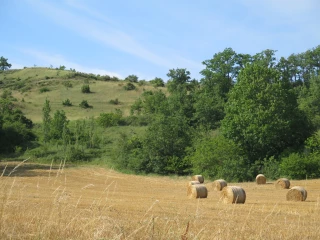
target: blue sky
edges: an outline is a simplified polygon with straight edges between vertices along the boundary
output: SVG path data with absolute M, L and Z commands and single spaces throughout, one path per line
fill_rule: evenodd
M 120 0 L 116 1 L 102 0 L 1 0 L 0 14 L 1 26 L 0 49 L 0 56 L 4 56 L 12 64 L 12 68 L 30 67 L 35 65 L 44 67 L 65 65 L 68 69 L 73 67 L 78 71 L 112 75 L 124 78 L 130 74 L 135 74 L 141 79 L 151 80 L 155 77 L 162 77 L 166 82 L 169 69 L 178 68 L 185 68 L 191 72 L 191 76 L 199 80 L 202 76 L 198 73 L 204 68 L 202 61 L 212 58 L 214 54 L 230 46 L 238 53 L 246 53 L 253 54 L 268 49 L 278 50 L 277 55 L 286 57 L 293 53 L 303 52 L 320 44 L 320 33 L 319 29 L 320 17 L 320 0 L 210 0 Z

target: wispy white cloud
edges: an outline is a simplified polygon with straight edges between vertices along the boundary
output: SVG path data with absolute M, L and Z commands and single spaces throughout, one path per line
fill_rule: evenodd
M 135 38 L 118 28 L 117 24 L 104 16 L 99 11 L 92 9 L 88 6 L 78 2 L 70 0 L 65 1 L 68 5 L 84 12 L 86 14 L 77 14 L 73 11 L 69 11 L 64 8 L 58 7 L 47 2 L 34 0 L 29 0 L 29 3 L 33 5 L 33 7 L 39 9 L 40 12 L 50 18 L 58 24 L 70 29 L 70 30 L 74 31 L 84 37 L 99 43 L 107 47 L 110 47 L 143 59 L 156 65 L 168 68 L 172 68 L 184 57 L 177 57 L 169 53 L 171 52 L 161 53 L 156 53 L 150 50 L 141 43 L 138 42 Z M 189 65 L 185 67 L 198 68 L 200 64 L 195 64 L 191 61 L 183 61 Z M 162 50 L 161 46 L 158 47 Z
M 66 60 L 64 56 L 57 54 L 50 54 L 45 52 L 39 51 L 32 49 L 21 49 L 21 53 L 22 52 L 31 56 L 40 61 L 42 66 L 48 66 L 53 65 L 51 66 L 58 67 L 63 65 L 67 68 L 72 68 L 77 70 L 75 71 L 104 75 L 115 76 L 119 78 L 123 78 L 120 74 L 113 72 L 108 71 L 103 69 L 87 67 L 71 61 Z M 18 65 L 16 66 L 20 66 L 22 65 Z M 17 68 L 21 68 L 23 67 L 19 67 Z

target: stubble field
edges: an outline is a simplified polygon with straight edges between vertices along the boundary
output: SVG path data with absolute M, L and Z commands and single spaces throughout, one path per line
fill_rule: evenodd
M 235 185 L 243 187 L 247 196 L 245 204 L 225 204 L 221 201 L 220 193 L 213 190 L 211 181 L 204 180 L 209 192 L 207 199 L 189 199 L 186 195 L 188 183 L 192 177 L 174 177 L 140 176 L 119 173 L 112 170 L 96 167 L 70 167 L 39 165 L 27 163 L 11 163 L 1 162 L 0 167 L 2 175 L 0 179 L 0 239 L 300 239 L 320 239 L 320 180 L 291 181 L 291 186 L 303 186 L 309 192 L 306 202 L 286 202 L 286 194 L 288 190 L 275 188 L 273 184 L 257 185 L 253 182 L 237 183 L 228 183 L 228 185 Z

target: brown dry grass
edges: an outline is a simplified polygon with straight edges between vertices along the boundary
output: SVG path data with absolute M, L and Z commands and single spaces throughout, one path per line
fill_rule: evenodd
M 291 181 L 292 185 L 303 186 L 308 192 L 308 199 L 304 202 L 286 202 L 287 189 L 275 189 L 274 184 L 258 185 L 254 182 L 242 183 L 235 183 L 245 189 L 247 195 L 246 204 L 222 204 L 219 192 L 209 190 L 208 198 L 202 199 L 189 199 L 185 194 L 185 188 L 188 177 L 172 178 L 166 177 L 140 176 L 121 174 L 109 169 L 93 167 L 54 169 L 49 166 L 27 164 L 25 163 L 8 176 L 14 167 L 9 164 L 0 180 L 0 239 L 320 239 L 320 233 L 319 223 L 320 219 L 320 180 Z M 1 163 L 1 173 L 7 164 Z

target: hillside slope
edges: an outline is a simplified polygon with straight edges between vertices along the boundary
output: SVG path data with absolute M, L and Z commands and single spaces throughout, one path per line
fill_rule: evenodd
M 123 87 L 128 83 L 122 80 L 114 81 L 103 81 L 103 76 L 98 76 L 91 74 L 81 74 L 66 70 L 60 70 L 45 68 L 27 68 L 19 70 L 12 70 L 0 73 L 0 95 L 6 89 L 12 91 L 12 95 L 17 99 L 17 104 L 22 110 L 28 118 L 35 122 L 40 122 L 42 118 L 42 108 L 46 98 L 50 101 L 52 112 L 63 109 L 70 120 L 99 116 L 101 112 L 111 112 L 117 109 L 123 110 L 124 115 L 128 115 L 132 104 L 141 94 L 145 90 L 151 90 L 155 88 L 148 82 L 141 85 L 135 82 L 136 90 L 127 91 Z M 86 100 L 93 108 L 85 109 L 80 108 L 79 105 L 82 100 Z M 81 89 L 84 84 L 88 84 L 92 93 L 86 94 L 82 93 Z M 74 106 L 67 107 L 63 106 L 61 102 L 67 99 L 68 98 Z M 120 103 L 117 105 L 109 103 L 110 101 L 117 99 Z

